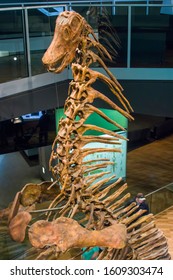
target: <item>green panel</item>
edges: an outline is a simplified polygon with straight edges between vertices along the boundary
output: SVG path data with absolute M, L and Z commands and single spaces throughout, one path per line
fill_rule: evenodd
M 127 144 L 126 140 L 119 139 L 119 144 L 98 143 L 96 142 L 85 145 L 85 148 L 91 149 L 94 148 L 104 148 L 105 152 L 97 152 L 89 155 L 84 158 L 84 161 L 96 160 L 107 158 L 110 162 L 114 162 L 113 163 L 112 165 L 108 165 L 104 168 L 99 168 L 101 169 L 94 171 L 89 172 L 91 173 L 86 174 L 86 176 L 89 175 L 97 174 L 100 172 L 108 172 L 110 173 L 103 175 L 102 179 L 106 178 L 110 178 L 110 176 L 115 176 L 114 180 L 115 179 L 117 179 L 121 177 L 124 178 L 126 177 L 126 162 L 127 148 Z M 107 148 L 112 148 L 112 149 L 116 148 L 120 148 L 122 152 L 110 152 L 106 151 Z M 118 133 L 118 134 L 126 138 L 127 137 L 127 133 L 123 131 L 119 132 Z M 100 180 L 100 178 L 96 180 L 95 179 L 94 183 Z M 98 162 L 96 161 L 95 164 L 100 163 L 99 160 Z
M 55 110 L 55 114 L 56 128 L 56 134 L 58 132 L 58 128 L 59 122 L 62 117 L 65 118 L 64 112 L 64 108 L 60 108 Z

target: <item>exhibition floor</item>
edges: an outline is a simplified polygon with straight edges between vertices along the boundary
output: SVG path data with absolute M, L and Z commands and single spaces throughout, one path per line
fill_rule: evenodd
M 129 186 L 129 189 L 132 194 L 139 192 L 143 192 L 144 194 L 148 194 L 168 184 L 173 182 L 173 134 L 163 139 L 159 139 L 153 142 L 128 152 L 127 157 L 127 182 Z
M 162 231 L 167 239 L 169 248 L 169 252 L 171 256 L 172 261 L 173 259 L 173 206 L 172 206 L 161 213 L 157 215 L 156 216 L 156 224 L 158 228 Z

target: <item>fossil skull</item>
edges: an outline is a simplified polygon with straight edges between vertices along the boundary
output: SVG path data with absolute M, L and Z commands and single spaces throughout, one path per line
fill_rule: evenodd
M 48 71 L 59 73 L 63 71 L 66 66 L 72 62 L 75 56 L 77 48 L 81 40 L 82 35 L 86 32 L 83 31 L 88 30 L 85 34 L 90 33 L 90 26 L 86 23 L 85 19 L 75 12 L 71 13 L 67 11 L 60 13 L 57 19 L 55 29 L 54 36 L 52 42 L 42 58 L 43 64 L 47 67 Z

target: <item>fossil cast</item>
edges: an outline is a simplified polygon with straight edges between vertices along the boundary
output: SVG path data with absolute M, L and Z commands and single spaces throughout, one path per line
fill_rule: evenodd
M 107 158 L 86 160 L 87 155 L 109 152 L 120 153 L 121 149 L 120 140 L 125 138 L 116 132 L 94 125 L 86 124 L 86 121 L 91 114 L 95 113 L 120 130 L 125 130 L 119 123 L 109 117 L 94 105 L 95 99 L 101 99 L 106 105 L 115 110 L 131 121 L 133 117 L 131 116 L 132 108 L 122 92 L 122 87 L 106 66 L 103 58 L 111 59 L 110 53 L 100 44 L 91 27 L 82 16 L 75 12 L 65 11 L 58 16 L 53 39 L 42 60 L 47 70 L 59 74 L 70 64 L 73 78 L 69 85 L 68 96 L 64 106 L 65 117 L 60 120 L 57 134 L 52 147 L 49 165 L 54 177 L 54 183 L 36 185 L 28 184 L 17 194 L 9 211 L 9 231 L 12 238 L 21 243 L 27 235 L 32 246 L 38 250 L 37 259 L 45 259 L 51 254 L 57 255 L 73 248 L 77 248 L 99 246 L 104 248 L 97 259 L 134 259 L 139 260 L 170 259 L 166 238 L 160 230 L 156 227 L 153 214 L 143 215 L 144 210 L 139 210 L 135 202 L 126 207 L 123 206 L 131 194 L 127 192 L 127 184 L 123 182 L 121 178 L 115 180 L 114 176 L 104 177 L 107 172 L 102 170 L 113 163 Z M 42 219 L 33 220 L 32 212 L 34 205 L 49 199 L 50 204 Z M 93 85 L 98 79 L 107 86 L 112 95 L 112 99 L 95 89 Z M 91 69 L 93 63 L 99 64 L 105 71 L 105 75 Z M 96 148 L 90 148 L 86 145 L 90 143 L 97 143 Z M 108 148 L 99 147 L 99 143 L 108 143 Z M 89 132 L 93 130 L 99 132 L 99 137 Z M 116 144 L 119 148 L 112 148 L 110 144 Z M 94 171 L 92 175 L 88 173 Z M 113 100 L 117 100 L 116 104 Z

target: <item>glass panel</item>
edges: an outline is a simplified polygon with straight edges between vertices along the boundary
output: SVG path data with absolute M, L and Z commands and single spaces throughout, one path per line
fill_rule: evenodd
M 28 10 L 29 32 L 30 40 L 31 62 L 31 69 L 32 75 L 34 75 L 42 73 L 47 72 L 42 63 L 42 57 L 44 53 L 50 44 L 52 40 L 55 26 L 56 19 L 58 14 L 58 11 L 57 11 L 52 8 L 48 8 L 44 9 L 32 9 Z
M 115 29 L 120 40 L 120 46 L 117 50 L 118 53 L 116 63 L 116 64 L 112 66 L 121 67 L 127 67 L 127 49 L 128 31 L 128 8 L 126 7 L 117 6 L 114 11 L 113 9 L 112 12 L 112 21 L 111 21 Z
M 131 67 L 149 67 L 156 68 L 160 67 L 164 68 L 173 67 L 173 15 L 164 13 L 160 7 L 151 7 L 148 9 L 144 7 L 132 7 L 132 25 L 131 48 Z
M 173 6 L 168 6 L 164 7 L 158 6 L 132 6 L 132 23 L 131 46 L 131 67 L 173 68 Z M 107 58 L 105 61 L 108 67 L 127 67 L 128 14 L 128 7 L 119 5 L 113 6 L 111 0 L 105 7 L 103 2 L 103 7 L 93 6 L 78 6 L 72 5 L 72 9 L 84 16 L 94 30 L 96 35 L 100 41 L 110 53 L 112 57 L 112 63 Z M 26 45 L 23 27 L 23 16 L 24 11 L 19 10 L 17 11 L 0 11 L 0 66 L 2 70 L 0 77 L 0 83 L 28 76 L 28 62 L 26 58 Z M 58 13 L 64 10 L 63 6 L 56 8 L 52 7 L 36 9 L 28 9 L 30 45 L 31 57 L 31 69 L 32 75 L 36 75 L 47 71 L 42 64 L 42 56 L 49 45 L 53 37 L 55 23 Z M 128 4 L 125 0 L 122 4 Z M 165 0 L 164 4 L 169 3 Z M 93 66 L 99 66 L 97 63 Z
M 53 142 L 56 135 L 55 120 L 55 115 L 54 108 L 50 110 L 29 113 L 25 115 L 13 118 L 14 119 L 5 120 L 0 122 L 0 154 L 4 154 L 16 151 L 19 151 L 27 149 L 32 149 L 37 147 L 51 145 Z
M 108 67 L 126 67 L 127 63 L 127 25 L 128 21 L 127 12 L 127 7 L 116 7 L 116 9 L 113 9 L 112 5 L 108 6 L 104 6 L 100 7 L 91 5 L 92 6 L 84 6 L 80 7 L 72 6 L 72 9 L 79 13 L 84 17 L 94 30 L 96 35 L 101 43 L 107 50 L 110 54 L 112 58 L 112 61 L 106 57 L 104 60 Z M 95 64 L 93 65 L 97 67 L 101 65 Z
M 172 206 L 173 198 L 173 184 L 170 184 L 170 185 L 157 191 L 153 193 L 148 195 L 147 197 L 147 201 L 149 205 L 150 212 L 154 214 L 155 215 L 163 211 L 171 206 Z
M 24 42 L 24 37 L 22 19 L 22 11 L 1 11 L 0 14 L 0 70 L 1 68 L 0 83 L 1 83 L 20 78 L 23 78 L 27 76 L 27 66 L 25 53 Z

